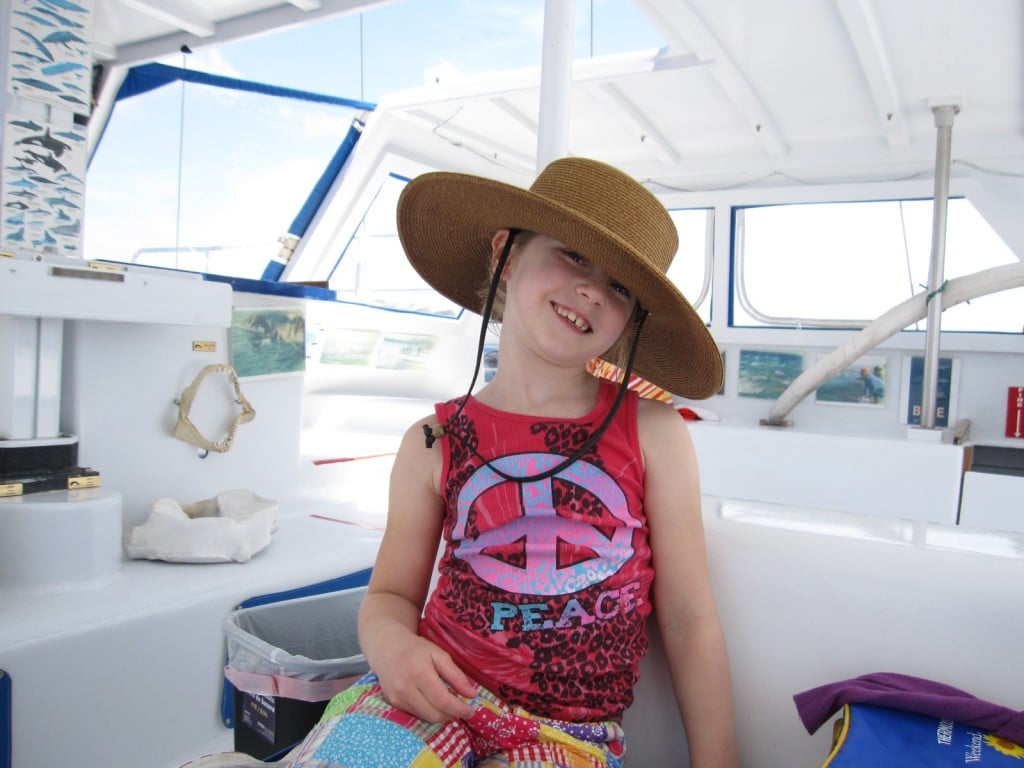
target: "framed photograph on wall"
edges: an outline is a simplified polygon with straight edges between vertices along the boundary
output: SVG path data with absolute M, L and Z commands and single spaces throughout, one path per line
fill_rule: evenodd
M 232 364 L 239 377 L 248 377 L 302 372 L 305 368 L 306 345 L 305 340 L 305 317 L 302 309 L 267 307 L 263 308 L 236 308 L 233 312 L 229 338 Z
M 803 372 L 804 355 L 794 353 L 763 350 L 743 349 L 739 354 L 738 393 L 740 397 L 767 399 L 777 399 L 794 380 Z
M 353 366 L 366 368 L 373 367 L 382 336 L 378 331 L 342 328 L 332 328 L 326 332 L 320 355 L 319 363 L 327 365 Z
M 436 341 L 435 336 L 427 335 L 385 333 L 382 338 L 380 347 L 377 352 L 376 367 L 380 369 L 405 370 L 426 370 Z
M 864 356 L 851 363 L 846 369 L 822 384 L 816 391 L 816 402 L 829 405 L 838 405 L 884 407 L 888 388 L 888 362 L 885 356 Z

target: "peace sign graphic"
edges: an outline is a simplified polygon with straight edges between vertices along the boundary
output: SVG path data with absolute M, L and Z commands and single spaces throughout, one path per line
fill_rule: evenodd
M 487 465 L 480 468 L 467 481 L 459 494 L 453 538 L 461 541 L 454 554 L 465 561 L 479 577 L 491 585 L 512 593 L 550 596 L 574 593 L 603 581 L 617 572 L 633 556 L 632 535 L 642 523 L 630 515 L 624 493 L 612 477 L 595 465 L 580 460 L 550 478 L 521 483 L 506 480 Z M 559 515 L 553 504 L 552 482 L 555 478 L 580 487 L 592 494 L 619 523 L 609 529 Z M 473 538 L 467 538 L 467 526 L 474 503 L 486 493 L 502 483 L 510 483 L 518 489 L 508 497 L 520 499 L 518 512 L 504 512 L 510 520 Z M 545 453 L 528 453 L 505 456 L 491 462 L 494 468 L 512 477 L 524 477 L 545 471 L 563 460 L 564 456 Z M 525 557 L 500 559 L 486 553 L 502 549 L 520 549 Z M 560 563 L 559 552 L 568 548 L 593 555 Z

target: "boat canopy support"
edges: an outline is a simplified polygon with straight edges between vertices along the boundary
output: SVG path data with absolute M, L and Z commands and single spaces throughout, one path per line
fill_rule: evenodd
M 771 426 L 781 426 L 785 424 L 786 417 L 801 400 L 830 378 L 839 374 L 862 355 L 906 327 L 924 318 L 929 309 L 928 292 L 921 292 L 894 307 L 870 323 L 848 342 L 838 347 L 795 379 L 773 404 L 765 423 Z M 943 286 L 943 307 L 949 308 L 965 301 L 989 294 L 1024 286 L 1024 261 L 999 266 L 949 280 Z
M 574 0 L 546 0 L 545 7 L 541 75 L 537 155 L 536 160 L 537 175 L 551 161 L 568 155 L 568 134 L 572 73 L 573 35 L 575 13 Z
M 945 289 L 944 271 L 952 133 L 953 120 L 960 109 L 954 105 L 943 105 L 933 108 L 934 117 L 937 134 L 933 205 L 932 240 L 926 301 L 928 306 L 924 364 L 921 425 L 922 429 L 935 429 L 935 413 L 941 333 L 941 314 L 943 310 L 943 293 Z

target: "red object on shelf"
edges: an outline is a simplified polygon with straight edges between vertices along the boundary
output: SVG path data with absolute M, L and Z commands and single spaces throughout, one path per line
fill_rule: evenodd
M 1024 439 L 1024 387 L 1010 387 L 1008 391 L 1007 412 L 1006 429 L 1005 433 L 1006 437 Z

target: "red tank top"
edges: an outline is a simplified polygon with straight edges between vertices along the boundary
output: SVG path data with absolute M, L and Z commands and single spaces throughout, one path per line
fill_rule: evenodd
M 505 480 L 479 457 L 509 476 L 526 477 L 548 470 L 573 453 L 605 419 L 619 387 L 602 381 L 596 408 L 580 419 L 548 419 L 496 411 L 471 397 L 447 436 L 437 443 L 445 450 L 441 492 L 445 500 L 444 543 L 437 584 L 426 605 L 420 632 L 449 652 L 464 671 L 501 698 L 538 716 L 571 721 L 619 720 L 631 701 L 640 661 L 648 647 L 645 623 L 651 611 L 650 592 L 653 574 L 643 502 L 643 469 L 637 430 L 637 395 L 629 391 L 608 429 L 590 452 L 549 479 L 522 483 Z M 455 400 L 435 406 L 439 423 L 446 423 L 461 401 Z

